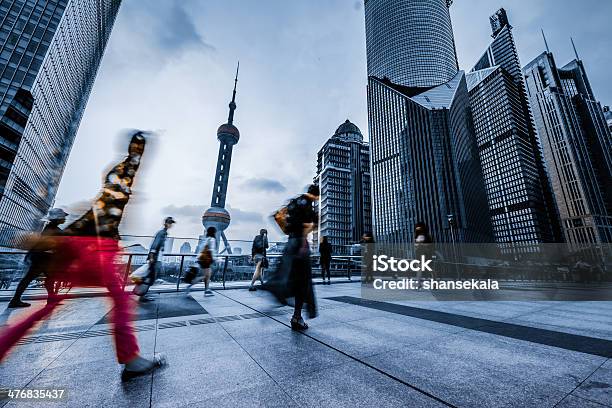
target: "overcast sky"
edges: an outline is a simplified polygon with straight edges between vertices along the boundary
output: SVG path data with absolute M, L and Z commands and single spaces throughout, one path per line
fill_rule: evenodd
M 250 239 L 262 226 L 270 229 L 272 239 L 280 236 L 271 224 L 268 216 L 288 198 L 300 192 L 314 177 L 317 150 L 347 117 L 367 135 L 365 33 L 362 0 L 124 0 L 116 22 L 56 198 L 56 205 L 79 212 L 99 192 L 102 170 L 120 158 L 118 136 L 122 129 L 139 128 L 160 131 L 136 184 L 136 189 L 121 229 L 123 234 L 154 235 L 163 217 L 171 214 L 179 221 L 172 235 L 196 236 L 202 232 L 201 215 L 210 203 L 218 145 L 215 129 L 227 119 L 236 61 L 241 60 L 235 123 L 242 135 L 234 149 L 227 202 L 232 218 L 227 238 Z M 460 68 L 468 71 L 490 41 L 489 15 L 503 5 L 508 12 L 523 66 L 545 49 L 539 28 L 543 28 L 560 67 L 573 57 L 569 36 L 573 36 L 597 97 L 605 104 L 612 104 L 612 87 L 609 74 L 612 63 L 610 24 L 612 1 L 590 0 L 455 0 L 451 9 Z

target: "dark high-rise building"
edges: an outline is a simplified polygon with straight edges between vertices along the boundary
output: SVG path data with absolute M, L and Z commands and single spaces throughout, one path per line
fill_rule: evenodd
M 556 210 L 528 103 L 521 67 L 507 14 L 503 8 L 490 17 L 493 39 L 471 72 L 466 75 L 479 153 L 487 194 L 495 242 L 512 244 L 516 251 L 531 251 L 531 247 L 520 245 L 562 241 Z
M 364 142 L 362 133 L 359 128 L 347 119 L 336 131 L 318 152 L 316 181 L 318 182 L 321 192 L 320 200 L 317 205 L 320 216 L 319 231 L 314 234 L 314 240 L 316 244 L 320 236 L 327 236 L 329 241 L 333 245 L 335 254 L 349 252 L 349 245 L 359 243 L 364 233 L 372 233 L 372 225 L 369 145 Z
M 557 67 L 553 54 L 546 50 L 523 68 L 529 98 L 560 215 L 563 231 L 568 242 L 574 246 L 592 243 L 612 243 L 612 138 L 601 106 L 595 98 L 582 62 L 578 57 L 561 68 Z
M 366 0 L 365 6 L 366 41 L 368 64 L 368 102 L 374 230 L 377 241 L 385 243 L 413 243 L 415 224 L 421 221 L 427 223 L 435 242 L 492 242 L 489 218 L 481 216 L 487 211 L 487 201 L 473 127 L 465 76 L 462 71 L 458 71 L 449 10 L 450 2 L 443 0 Z
M 120 4 L 120 0 L 3 0 L 0 5 L 0 246 L 12 246 L 19 231 L 35 229 L 40 226 L 40 220 L 51 206 L 93 84 L 96 74 Z
M 610 107 L 608 106 L 604 106 L 604 116 L 606 120 L 610 132 L 612 132 L 612 111 L 610 111 Z

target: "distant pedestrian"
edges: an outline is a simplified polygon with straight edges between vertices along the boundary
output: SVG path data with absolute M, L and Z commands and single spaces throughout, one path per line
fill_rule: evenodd
M 22 278 L 18 285 L 15 294 L 7 307 L 12 308 L 29 307 L 30 303 L 21 301 L 21 297 L 32 281 L 43 275 L 47 275 L 46 269 L 50 267 L 50 262 L 53 255 L 50 251 L 46 251 L 39 247 L 35 246 L 28 253 L 25 258 L 26 262 L 29 262 L 29 268 Z M 52 208 L 44 219 L 47 223 L 41 232 L 41 237 L 56 237 L 61 236 L 63 232 L 59 226 L 65 223 L 68 214 L 63 210 L 59 208 Z M 45 287 L 49 296 L 53 295 L 54 291 L 54 284 L 53 279 L 45 278 Z
M 205 239 L 201 242 L 197 251 L 198 255 L 196 261 L 203 272 L 203 278 L 205 286 L 205 296 L 213 296 L 214 294 L 210 288 L 210 282 L 212 274 L 212 269 L 216 263 L 218 252 L 218 247 L 216 237 L 217 229 L 211 226 L 207 228 Z M 195 284 L 197 280 L 192 283 Z
M 295 298 L 294 312 L 291 321 L 292 330 L 306 330 L 308 326 L 300 315 L 305 302 L 308 307 L 309 318 L 314 318 L 317 314 L 315 295 L 312 281 L 311 254 L 307 238 L 308 234 L 315 230 L 318 225 L 318 216 L 313 204 L 319 199 L 319 185 L 313 184 L 308 189 L 306 193 L 294 198 L 273 216 L 281 228 L 289 237 L 280 262 L 273 275 L 266 282 L 265 287 L 272 292 L 281 303 L 286 304 L 288 298 Z
M 166 217 L 164 220 L 163 228 L 158 231 L 155 236 L 148 254 L 147 261 L 149 265 L 149 274 L 144 279 L 142 283 L 144 290 L 139 293 L 141 303 L 142 302 L 148 302 L 154 300 L 149 296 L 147 296 L 149 288 L 155 283 L 158 271 L 161 269 L 160 253 L 164 250 L 166 240 L 168 235 L 168 230 L 177 222 L 171 217 Z
M 371 233 L 365 233 L 362 237 L 361 241 L 363 266 L 365 275 L 364 282 L 366 284 L 374 281 L 373 270 L 374 241 L 374 239 Z
M 267 248 L 269 247 L 266 229 L 261 229 L 259 234 L 253 239 L 252 248 L 252 258 L 256 265 L 256 266 L 249 289 L 249 291 L 256 291 L 255 282 L 259 279 L 263 286 L 263 269 L 267 267 Z
M 431 259 L 433 252 L 433 240 L 429 233 L 427 225 L 423 222 L 417 222 L 415 225 L 415 257 L 419 259 L 424 255 L 427 259 Z M 422 286 L 422 271 L 419 269 L 417 273 L 418 288 L 420 289 Z
M 332 256 L 333 251 L 332 246 L 329 242 L 327 236 L 323 236 L 319 247 L 320 261 L 322 278 L 322 282 L 325 283 L 325 275 L 327 275 L 328 284 L 331 284 L 330 267 Z
M 55 280 L 66 281 L 76 286 L 106 287 L 113 302 L 112 310 L 116 351 L 118 362 L 124 365 L 122 380 L 127 380 L 148 373 L 165 363 L 163 357 L 157 355 L 152 361 L 141 357 L 138 344 L 131 321 L 132 311 L 129 295 L 124 291 L 121 270 L 114 262 L 119 254 L 119 226 L 126 206 L 132 193 L 132 187 L 144 150 L 146 141 L 144 132 L 137 131 L 133 134 L 128 149 L 128 156 L 113 168 L 105 177 L 102 191 L 88 211 L 81 217 L 65 229 L 63 237 L 40 237 L 37 242 L 57 254 L 50 262 L 54 264 L 52 269 Z M 0 361 L 4 358 L 12 347 L 39 321 L 49 316 L 66 296 L 54 295 L 43 308 L 36 311 L 18 323 L 4 329 L 0 335 Z

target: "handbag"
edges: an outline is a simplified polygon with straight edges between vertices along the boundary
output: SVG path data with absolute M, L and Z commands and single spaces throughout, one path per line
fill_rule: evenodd
M 150 274 L 150 264 L 147 262 L 138 268 L 130 275 L 130 279 L 135 283 L 142 283 L 145 278 Z
M 289 211 L 287 206 L 285 206 L 276 211 L 273 215 L 274 220 L 278 226 L 284 234 L 289 234 L 288 225 L 289 225 L 288 220 Z
M 187 271 L 183 277 L 183 282 L 188 284 L 192 284 L 193 280 L 194 280 L 198 273 L 198 268 L 195 266 L 191 266 Z

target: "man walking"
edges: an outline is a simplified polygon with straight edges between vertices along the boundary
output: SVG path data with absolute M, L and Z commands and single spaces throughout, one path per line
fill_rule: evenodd
M 29 269 L 22 278 L 18 285 L 14 295 L 8 306 L 10 308 L 16 308 L 29 307 L 30 303 L 21 301 L 21 297 L 32 281 L 36 279 L 47 272 L 45 269 L 49 267 L 52 254 L 50 251 L 45 251 L 35 246 L 29 252 L 26 256 L 26 260 L 30 263 Z M 63 210 L 59 208 L 52 208 L 44 220 L 48 222 L 41 232 L 41 237 L 54 237 L 61 236 L 62 232 L 59 226 L 65 223 L 68 214 Z M 50 297 L 53 293 L 53 281 L 50 279 L 45 279 L 45 286 Z
M 142 283 L 148 286 L 145 292 L 140 297 L 140 302 L 146 302 L 154 300 L 152 297 L 147 296 L 148 290 L 155 282 L 158 270 L 161 266 L 161 262 L 159 260 L 160 254 L 164 249 L 169 230 L 176 221 L 171 217 L 166 217 L 164 220 L 163 228 L 158 231 L 155 236 L 150 248 L 147 260 L 149 264 L 149 273 Z

